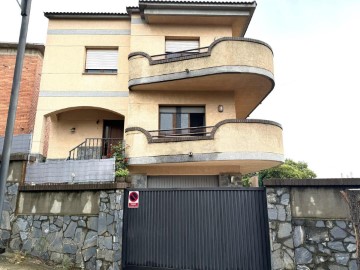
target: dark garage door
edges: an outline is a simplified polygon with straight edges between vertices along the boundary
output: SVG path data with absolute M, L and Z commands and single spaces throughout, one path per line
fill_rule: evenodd
M 123 265 L 125 270 L 168 269 L 178 269 L 217 270 L 227 269 L 260 270 L 271 269 L 270 262 L 270 256 L 267 211 L 266 205 L 265 190 L 261 188 L 219 188 L 211 189 L 139 189 L 139 209 L 128 209 L 127 204 L 129 189 L 125 194 L 125 207 L 123 245 Z
M 188 188 L 211 187 L 219 187 L 219 175 L 207 175 L 203 176 L 195 175 L 193 176 L 148 176 L 148 188 Z

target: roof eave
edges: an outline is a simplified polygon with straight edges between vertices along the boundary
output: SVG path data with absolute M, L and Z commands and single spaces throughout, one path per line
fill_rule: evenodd
M 246 9 L 250 9 L 254 10 L 257 5 L 255 1 L 251 2 L 213 2 L 180 2 L 166 1 L 162 2 L 150 1 L 139 1 L 139 9 L 142 14 L 145 8 L 156 9 L 166 9 L 170 8 L 177 9 L 195 9 L 193 8 L 204 10 L 230 10 L 239 9 L 243 10 Z
M 26 43 L 26 50 L 35 50 L 39 51 L 42 55 L 44 55 L 45 47 L 43 44 L 35 43 Z M 6 48 L 17 49 L 18 47 L 18 43 L 8 42 L 0 42 L 0 48 Z
M 213 11 L 217 11 L 226 13 L 230 11 L 233 12 L 240 11 L 238 12 L 243 12 L 243 11 L 248 13 L 248 19 L 245 26 L 239 36 L 244 36 L 248 28 L 253 15 L 257 5 L 256 1 L 250 2 L 186 2 L 166 1 L 162 2 L 158 1 L 143 1 L 139 0 L 139 8 L 140 14 L 142 19 L 149 23 L 147 17 L 146 10 L 162 10 L 164 13 L 164 10 L 170 10 L 178 12 L 183 12 L 188 13 L 188 11 L 198 10 L 204 12 L 209 11 L 209 16 Z
M 124 19 L 130 19 L 130 15 L 126 13 L 117 13 L 119 14 L 113 13 L 76 13 L 56 12 L 44 12 L 44 16 L 49 19 L 88 19 L 92 20 L 101 19 L 110 20 L 117 19 L 115 20 Z

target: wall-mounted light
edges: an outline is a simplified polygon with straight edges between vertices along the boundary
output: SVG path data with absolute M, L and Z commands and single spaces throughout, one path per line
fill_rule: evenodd
M 71 133 L 75 133 L 76 129 L 75 127 L 71 128 L 70 131 Z
M 186 68 L 185 70 L 187 74 L 188 73 L 190 72 L 189 69 Z
M 222 105 L 218 105 L 218 112 L 223 112 L 224 110 L 224 106 Z
M 193 155 L 193 152 L 189 152 L 188 155 L 190 157 L 194 156 Z

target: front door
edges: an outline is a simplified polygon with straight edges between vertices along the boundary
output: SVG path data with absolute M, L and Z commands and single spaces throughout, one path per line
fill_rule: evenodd
M 103 156 L 107 156 L 111 155 L 111 145 L 113 145 L 118 144 L 120 140 L 121 141 L 123 140 L 124 126 L 124 120 L 104 120 L 103 131 L 102 157 Z

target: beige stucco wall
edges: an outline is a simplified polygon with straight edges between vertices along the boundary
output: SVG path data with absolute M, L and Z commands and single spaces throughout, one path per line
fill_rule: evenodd
M 45 120 L 50 118 L 50 125 L 48 158 L 66 158 L 69 150 L 89 137 L 101 137 L 102 129 L 102 120 L 108 119 L 107 110 L 125 119 L 125 127 L 139 127 L 149 130 L 157 130 L 159 126 L 159 105 L 197 105 L 206 107 L 206 125 L 211 126 L 225 119 L 233 119 L 237 117 L 235 105 L 235 94 L 233 90 L 225 91 L 215 86 L 212 91 L 200 91 L 190 88 L 185 91 L 174 91 L 173 87 L 166 91 L 128 91 L 129 79 L 173 73 L 184 72 L 185 68 L 198 69 L 228 65 L 257 67 L 273 73 L 273 55 L 269 48 L 261 44 L 244 41 L 224 41 L 215 46 L 210 57 L 150 66 L 146 58 L 137 56 L 128 60 L 127 57 L 130 52 L 142 51 L 152 55 L 165 53 L 165 37 L 192 38 L 199 38 L 201 47 L 208 46 L 215 40 L 224 37 L 232 37 L 232 26 L 156 25 L 148 25 L 140 20 L 139 14 L 132 14 L 132 20 L 50 20 L 44 62 L 32 147 L 32 153 L 43 153 L 45 133 Z M 148 144 L 144 135 L 138 132 L 129 132 L 126 136 L 127 144 L 131 146 L 128 150 L 128 155 L 132 157 L 186 154 L 190 151 L 201 153 L 248 151 L 260 151 L 283 154 L 281 129 L 272 125 L 240 124 L 228 124 L 219 128 L 214 140 L 159 144 Z M 84 74 L 86 51 L 86 47 L 108 48 L 119 47 L 118 74 L 104 75 Z M 119 30 L 124 34 L 108 34 L 104 35 L 78 34 L 73 30 Z M 227 165 L 229 170 L 238 166 L 233 164 L 217 164 L 216 168 Z M 224 113 L 217 112 L 218 105 L 224 105 Z M 247 106 L 243 97 L 237 107 Z M 268 79 L 266 79 L 264 90 L 270 89 Z M 76 126 L 76 131 L 73 135 L 68 130 Z M 118 94 L 106 97 L 103 92 Z M 207 168 L 210 164 L 203 164 L 198 168 Z M 248 84 L 255 85 L 256 78 Z M 255 92 L 246 85 L 247 90 Z M 261 91 L 261 97 L 266 95 Z M 234 86 L 239 84 L 233 81 Z M 209 171 L 212 175 L 215 171 Z
M 95 110 L 101 110 L 105 109 L 111 111 L 120 115 L 124 116 L 125 122 L 125 127 L 127 121 L 128 97 L 124 98 L 104 97 L 100 98 L 96 97 L 90 97 L 86 98 L 82 97 L 44 97 L 39 100 L 34 132 L 32 144 L 32 153 L 38 153 L 43 154 L 43 150 L 45 135 L 45 125 L 46 117 L 50 116 L 55 117 L 58 112 L 62 110 L 71 109 L 81 109 L 92 108 Z M 52 124 L 50 128 L 50 134 L 52 129 Z M 59 155 L 59 156 L 63 157 L 63 154 Z M 49 144 L 49 150 L 51 147 Z
M 71 149 L 83 142 L 87 138 L 102 138 L 103 128 L 103 120 L 122 120 L 123 117 L 107 111 L 91 109 L 77 109 L 50 116 L 51 125 L 47 158 L 52 159 L 56 159 L 67 158 Z M 76 129 L 74 133 L 70 132 L 71 127 Z
M 129 77 L 131 79 L 143 78 L 160 75 L 184 72 L 185 68 L 192 70 L 198 70 L 208 68 L 226 66 L 244 66 L 260 68 L 273 73 L 273 55 L 271 50 L 266 46 L 261 44 L 248 41 L 238 41 L 225 40 L 227 41 L 222 41 L 215 45 L 212 50 L 210 56 L 163 64 L 149 65 L 149 62 L 147 58 L 140 56 L 135 56 L 129 59 L 129 68 L 130 72 Z
M 283 154 L 282 130 L 280 127 L 268 124 L 252 123 L 228 123 L 219 127 L 215 134 L 214 140 L 209 140 L 157 143 L 149 143 L 143 133 L 139 131 L 126 132 L 126 141 L 129 146 L 127 152 L 128 158 L 137 157 L 165 156 L 167 155 L 187 155 L 190 151 L 194 154 L 232 152 L 250 152 Z
M 232 37 L 232 26 L 220 26 L 210 25 L 208 26 L 204 25 L 200 26 L 192 25 L 172 25 L 160 24 L 158 25 L 154 24 L 150 25 L 143 23 L 131 23 L 131 52 L 141 51 L 150 54 L 148 55 L 165 54 L 165 37 L 199 38 L 200 43 L 200 47 L 208 46 L 215 40 L 221 37 Z M 140 16 L 134 14 L 131 18 L 139 20 Z
M 130 21 L 125 19 L 124 20 L 112 19 L 114 20 L 107 19 L 109 20 L 82 20 L 68 19 L 64 20 L 58 19 L 52 19 L 54 20 L 49 20 L 48 27 L 48 29 L 129 29 L 129 27 Z
M 146 165 L 142 166 L 141 165 L 131 166 L 130 164 L 129 168 L 132 174 L 144 174 L 157 176 L 160 175 L 215 175 L 231 173 L 232 174 L 245 174 L 259 171 L 260 170 L 271 168 L 281 164 L 281 162 L 274 160 L 237 160 L 236 162 L 226 161 L 216 161 L 198 162 L 190 163 L 192 162 L 180 163 L 167 163 Z
M 128 63 L 127 56 L 130 51 L 130 20 L 49 20 L 49 32 L 47 38 L 39 97 L 32 147 L 32 152 L 43 154 L 45 118 L 51 115 L 50 139 L 48 157 L 57 158 L 62 158 L 65 152 L 61 146 L 61 142 L 55 143 L 60 137 L 68 132 L 68 125 L 59 124 L 56 119 L 58 111 L 65 110 L 90 107 L 108 110 L 126 117 L 128 108 Z M 118 73 L 109 75 L 85 74 L 86 47 L 105 48 L 118 48 L 119 55 L 118 62 Z M 76 30 L 119 30 L 125 34 L 77 34 Z M 87 126 L 87 137 L 98 135 L 97 130 Z M 74 136 L 70 138 L 69 145 L 76 144 L 82 136 Z M 66 31 L 55 34 L 50 31 L 60 31 Z M 63 127 L 67 130 L 61 131 Z
M 207 92 L 185 91 L 176 92 L 168 91 L 165 92 L 161 91 L 132 91 L 129 100 L 129 112 L 127 122 L 127 127 L 140 127 L 149 130 L 159 130 L 159 105 L 179 105 L 177 106 L 185 105 L 189 106 L 194 105 L 205 105 L 206 119 L 206 125 L 210 126 L 214 125 L 222 120 L 227 119 L 235 118 L 235 112 L 233 92 L 227 92 L 223 93 L 219 92 Z M 224 112 L 218 112 L 218 105 L 224 105 Z

